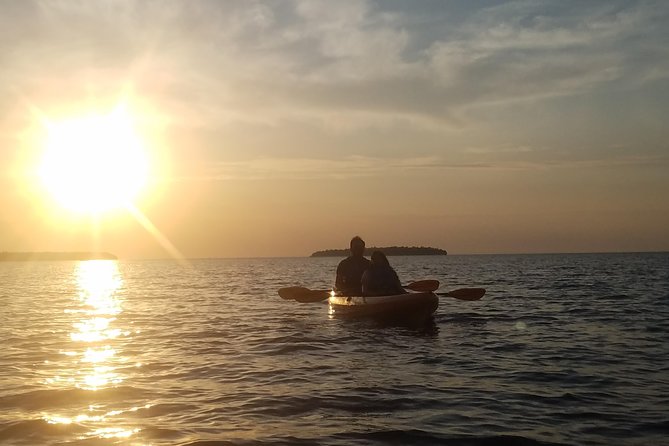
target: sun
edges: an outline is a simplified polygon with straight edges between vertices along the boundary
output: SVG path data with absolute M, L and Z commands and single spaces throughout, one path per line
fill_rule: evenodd
M 147 182 L 149 165 L 146 149 L 134 128 L 132 118 L 125 107 L 119 106 L 110 113 L 102 115 L 93 115 L 54 122 L 46 122 L 47 133 L 43 148 L 44 152 L 37 171 L 43 185 L 59 205 L 73 212 L 97 214 L 131 206 Z

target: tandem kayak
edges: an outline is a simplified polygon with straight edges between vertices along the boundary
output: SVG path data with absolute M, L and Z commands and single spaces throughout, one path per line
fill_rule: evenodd
M 329 312 L 331 316 L 346 318 L 370 318 L 389 323 L 422 323 L 431 317 L 437 309 L 439 300 L 438 296 L 431 292 L 420 292 L 418 293 L 410 293 L 388 296 L 329 296 Z

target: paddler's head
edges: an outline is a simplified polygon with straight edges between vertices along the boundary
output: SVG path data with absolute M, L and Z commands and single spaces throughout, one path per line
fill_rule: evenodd
M 378 266 L 386 267 L 390 267 L 389 261 L 384 253 L 380 251 L 374 251 L 371 256 L 370 258 L 373 265 Z
M 351 239 L 350 243 L 350 247 L 351 255 L 357 257 L 362 257 L 364 254 L 365 246 L 365 242 L 360 236 L 356 236 Z

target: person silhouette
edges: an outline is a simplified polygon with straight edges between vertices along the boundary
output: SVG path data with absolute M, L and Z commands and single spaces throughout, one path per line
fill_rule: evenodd
M 335 284 L 335 290 L 338 294 L 353 296 L 362 294 L 362 277 L 364 272 L 371 264 L 370 260 L 364 257 L 365 243 L 361 237 L 355 235 L 350 242 L 350 256 L 340 262 L 337 266 Z
M 371 256 L 371 265 L 363 274 L 361 280 L 363 296 L 394 295 L 406 293 L 406 290 L 403 288 L 396 272 L 390 265 L 386 255 L 380 251 L 374 251 Z

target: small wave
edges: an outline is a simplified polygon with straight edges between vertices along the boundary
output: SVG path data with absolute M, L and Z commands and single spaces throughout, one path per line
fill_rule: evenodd
M 38 390 L 6 396 L 0 399 L 0 408 L 20 408 L 30 410 L 41 410 L 56 407 L 68 407 L 68 406 L 94 403 L 98 403 L 102 401 L 125 401 L 131 399 L 140 399 L 148 397 L 153 394 L 146 390 L 130 386 L 121 386 L 119 387 L 96 390 L 87 390 L 76 388 L 72 389 L 44 390 Z
M 486 324 L 492 317 L 488 315 L 483 315 L 476 313 L 458 313 L 450 312 L 445 314 L 437 316 L 437 322 L 452 323 L 459 323 L 475 325 L 479 325 Z
M 305 445 L 311 446 L 315 444 L 319 444 L 318 442 L 312 439 L 305 439 L 294 437 L 281 437 L 276 439 L 254 440 L 198 440 L 180 444 L 179 446 L 268 446 L 280 444 L 281 445 L 294 445 L 298 446 Z
M 264 355 L 275 355 L 279 356 L 284 355 L 290 355 L 299 352 L 318 352 L 322 351 L 324 352 L 328 351 L 327 346 L 315 344 L 314 342 L 302 342 L 279 345 L 274 344 L 264 345 L 259 345 L 248 350 L 251 352 Z
M 528 348 L 526 344 L 518 343 L 511 343 L 499 344 L 495 343 L 497 344 L 492 344 L 485 347 L 481 350 L 488 352 L 501 353 L 511 353 L 520 352 Z
M 664 435 L 669 437 L 669 419 L 666 419 L 658 421 L 641 423 L 635 427 L 635 431 L 645 432 Z
M 447 446 L 451 445 L 456 446 L 569 446 L 565 443 L 559 443 L 542 441 L 520 436 L 508 435 L 486 436 L 449 436 L 436 434 L 420 430 L 407 430 L 403 431 L 391 430 L 366 433 L 348 433 L 336 434 L 330 437 L 310 438 L 285 437 L 269 438 L 258 440 L 200 440 L 183 443 L 179 446 L 261 446 L 284 445 L 308 445 L 321 444 L 325 445 L 336 444 L 350 444 L 370 446 L 395 444 L 420 446 L 437 444 Z
M 456 436 L 435 434 L 421 430 L 411 430 L 401 431 L 393 430 L 359 434 L 341 434 L 336 436 L 360 444 L 376 445 L 380 444 L 425 445 L 431 445 L 438 444 L 443 445 L 472 446 L 567 446 L 567 444 L 541 441 L 521 436 L 509 435 L 477 436 Z
M 76 423 L 62 424 L 53 424 L 41 419 L 34 419 L 32 420 L 23 420 L 0 425 L 0 441 L 15 440 L 20 440 L 26 444 L 40 444 L 42 439 L 50 437 L 68 437 L 85 432 L 86 428 Z

